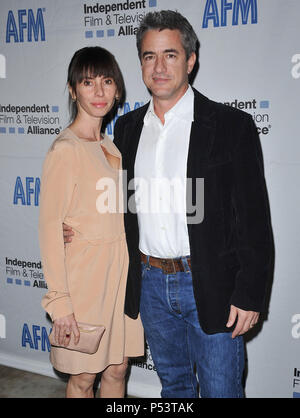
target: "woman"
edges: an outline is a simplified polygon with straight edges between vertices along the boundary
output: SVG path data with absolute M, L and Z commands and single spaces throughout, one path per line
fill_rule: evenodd
M 80 337 L 77 322 L 105 325 L 106 329 L 100 343 L 98 351 L 94 354 L 87 354 L 55 346 L 51 347 L 50 360 L 56 370 L 70 374 L 66 392 L 66 397 L 93 397 L 93 385 L 97 373 L 102 371 L 100 397 L 123 397 L 125 390 L 125 378 L 128 357 L 144 355 L 144 339 L 140 319 L 134 320 L 124 315 L 124 303 L 128 263 L 128 257 L 122 211 L 118 210 L 122 200 L 120 179 L 121 155 L 109 137 L 101 133 L 103 119 L 115 106 L 117 102 L 124 94 L 124 85 L 121 72 L 112 54 L 100 47 L 85 47 L 75 53 L 68 68 L 68 85 L 71 102 L 72 123 L 56 139 L 48 152 L 44 163 L 41 184 L 39 234 L 43 268 L 49 291 L 42 300 L 42 305 L 52 318 L 54 335 L 58 344 L 67 347 L 72 337 L 76 344 Z M 109 190 L 115 195 L 109 196 L 115 203 L 115 210 L 108 212 L 101 209 L 101 194 L 108 192 L 97 186 L 100 179 L 110 180 L 116 186 Z M 71 226 L 75 234 L 71 243 L 64 248 L 62 222 Z

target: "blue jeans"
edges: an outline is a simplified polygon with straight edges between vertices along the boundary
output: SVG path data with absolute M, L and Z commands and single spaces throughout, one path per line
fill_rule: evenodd
M 198 385 L 201 397 L 214 398 L 243 398 L 242 378 L 244 366 L 244 346 L 243 337 L 231 338 L 231 332 L 208 335 L 200 327 L 194 298 L 191 273 L 186 258 L 182 258 L 186 271 L 173 274 L 164 274 L 161 269 L 142 263 L 142 287 L 140 311 L 146 337 L 162 386 L 161 397 L 166 398 L 193 398 L 198 397 Z

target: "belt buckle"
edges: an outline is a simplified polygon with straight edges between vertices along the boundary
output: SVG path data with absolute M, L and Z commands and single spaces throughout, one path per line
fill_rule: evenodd
M 162 269 L 164 274 L 176 274 L 176 268 L 173 259 L 164 259 L 161 261 L 162 265 Z M 172 268 L 173 266 L 173 270 Z

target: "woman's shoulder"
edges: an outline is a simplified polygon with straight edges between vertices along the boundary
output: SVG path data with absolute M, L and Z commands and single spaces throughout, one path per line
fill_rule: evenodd
M 58 151 L 56 152 L 67 150 L 71 150 L 78 146 L 78 140 L 76 136 L 69 128 L 65 128 L 65 129 L 60 132 L 60 133 L 55 139 L 51 145 L 49 151 Z
M 72 134 L 72 130 L 71 132 L 70 129 L 66 128 L 55 138 L 47 152 L 44 161 L 43 166 L 46 173 L 50 169 L 53 169 L 54 165 L 58 171 L 62 166 L 66 170 L 68 166 L 72 171 L 76 171 L 80 160 L 78 150 L 78 145 L 76 139 Z

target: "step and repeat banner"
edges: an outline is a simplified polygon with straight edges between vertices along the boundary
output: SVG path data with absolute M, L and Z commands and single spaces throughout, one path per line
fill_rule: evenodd
M 164 9 L 177 10 L 187 17 L 200 39 L 199 66 L 193 85 L 201 92 L 212 99 L 243 110 L 251 114 L 257 126 L 262 143 L 274 234 L 275 252 L 274 279 L 270 288 L 268 312 L 261 326 L 246 337 L 247 362 L 246 397 L 300 397 L 300 225 L 299 221 L 300 157 L 300 0 L 98 0 L 0 0 L 0 191 L 0 364 L 60 378 L 49 363 L 49 347 L 48 335 L 52 325 L 40 305 L 41 299 L 47 290 L 40 257 L 37 231 L 41 169 L 44 157 L 52 141 L 68 123 L 66 76 L 69 62 L 74 52 L 84 46 L 100 45 L 108 49 L 116 56 L 124 76 L 127 90 L 126 103 L 118 111 L 117 117 L 141 106 L 149 100 L 149 94 L 142 81 L 135 43 L 136 28 L 146 12 Z M 148 348 L 145 358 L 132 360 L 128 389 L 128 394 L 140 397 L 159 397 L 161 386 Z M 114 120 L 106 128 L 112 139 Z

